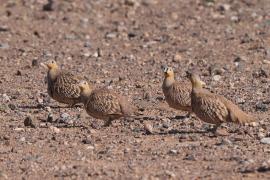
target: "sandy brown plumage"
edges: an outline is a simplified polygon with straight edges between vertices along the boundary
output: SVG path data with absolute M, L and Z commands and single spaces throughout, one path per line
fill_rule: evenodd
M 93 90 L 93 92 L 87 82 L 83 81 L 80 83 L 81 93 L 81 97 L 85 107 L 86 112 L 91 116 L 98 119 L 102 119 L 105 120 L 105 126 L 107 126 L 111 124 L 111 123 L 114 119 L 118 119 L 122 117 L 126 117 L 132 115 L 135 109 L 134 108 L 126 99 L 126 98 L 114 92 L 106 87 L 99 89 Z
M 80 80 L 71 73 L 66 71 L 61 71 L 57 65 L 55 61 L 51 60 L 42 65 L 48 68 L 47 76 L 47 80 L 48 84 L 47 89 L 49 96 L 55 100 L 61 103 L 67 104 L 71 106 L 76 105 L 74 104 L 80 103 L 80 89 L 78 85 Z
M 241 124 L 251 122 L 255 120 L 256 119 L 252 116 L 242 111 L 239 107 L 234 104 L 229 100 L 222 96 L 214 94 L 205 89 L 203 89 L 202 85 L 201 85 L 199 77 L 195 74 L 190 73 L 189 75 L 188 75 L 190 79 L 192 84 L 191 101 L 192 106 L 192 110 L 202 121 L 213 124 L 219 125 L 225 122 L 230 122 L 239 123 Z
M 175 81 L 174 77 L 174 73 L 172 68 L 168 67 L 164 67 L 163 69 L 165 78 L 164 79 L 162 86 L 163 94 L 164 92 L 165 99 L 169 106 L 175 109 L 191 112 L 191 101 L 190 94 L 192 89 L 191 84 L 189 81 L 183 81 L 179 82 Z

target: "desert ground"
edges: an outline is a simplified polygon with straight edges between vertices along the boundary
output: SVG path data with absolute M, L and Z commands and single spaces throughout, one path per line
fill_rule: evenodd
M 178 179 L 270 179 L 270 93 L 269 89 L 270 77 L 270 2 L 266 0 L 99 0 L 66 0 L 49 3 L 45 0 L 0 0 L 0 125 L 0 179 Z M 211 92 L 222 95 L 231 100 L 245 111 L 256 116 L 257 122 L 246 125 L 225 123 L 228 133 L 217 135 L 210 131 L 211 125 L 204 123 L 194 116 L 187 118 L 185 112 L 170 108 L 165 101 L 161 87 L 163 79 L 162 65 L 173 66 L 177 81 L 184 80 L 186 71 L 195 67 Z M 93 87 L 97 88 L 109 85 L 115 91 L 124 95 L 138 108 L 139 116 L 131 118 L 115 120 L 111 127 L 103 127 L 103 121 L 88 116 L 81 105 L 74 108 L 68 108 L 50 98 L 47 93 L 46 70 L 39 64 L 51 59 L 55 59 L 62 69 L 69 71 L 90 82 Z

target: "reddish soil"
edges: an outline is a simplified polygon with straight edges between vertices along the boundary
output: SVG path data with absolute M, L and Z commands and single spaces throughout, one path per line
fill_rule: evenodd
M 163 0 L 75 0 L 55 1 L 50 7 L 45 0 L 0 0 L 0 122 L 0 179 L 176 179 L 270 179 L 270 144 L 262 143 L 270 134 L 270 93 L 269 89 L 270 75 L 270 3 L 266 0 Z M 183 118 L 187 113 L 168 108 L 160 88 L 164 77 L 160 66 L 165 64 L 174 67 L 178 81 L 184 78 L 186 70 L 196 68 L 211 91 L 225 96 L 246 111 L 254 114 L 259 120 L 251 125 L 226 124 L 229 136 L 218 136 L 209 131 L 210 125 L 203 123 L 195 117 Z M 57 108 L 66 106 L 50 99 L 46 91 L 45 77 L 47 72 L 39 64 L 49 59 L 55 59 L 63 69 L 71 71 L 89 81 L 97 88 L 110 83 L 114 90 L 128 96 L 139 109 L 142 115 L 125 121 L 121 119 L 113 122 L 113 125 L 107 128 L 102 127 L 103 122 L 89 117 L 81 107 L 70 108 Z M 147 134 L 143 123 L 148 123 L 155 131 L 151 134 Z M 24 121 L 28 115 L 33 122 L 33 127 L 25 126 Z M 63 122 L 55 122 L 61 115 L 68 119 Z M 51 114 L 53 122 L 46 121 Z

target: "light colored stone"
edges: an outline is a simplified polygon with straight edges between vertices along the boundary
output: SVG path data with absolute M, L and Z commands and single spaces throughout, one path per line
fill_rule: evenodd
M 265 137 L 267 138 L 263 138 L 259 141 L 264 144 L 269 144 L 270 146 L 270 137 Z
M 218 81 L 222 78 L 221 77 L 220 75 L 214 75 L 213 78 L 213 80 Z

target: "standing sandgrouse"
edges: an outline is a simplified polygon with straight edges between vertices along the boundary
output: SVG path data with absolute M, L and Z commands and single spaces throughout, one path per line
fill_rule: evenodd
M 50 60 L 45 63 L 41 63 L 41 65 L 48 69 L 47 76 L 47 81 L 48 85 L 47 87 L 47 91 L 50 97 L 59 102 L 62 103 L 70 105 L 71 107 L 78 103 L 80 103 L 80 89 L 78 85 L 79 81 L 72 73 L 60 70 L 57 64 L 54 60 Z
M 255 118 L 250 115 L 243 112 L 240 108 L 224 97 L 219 95 L 214 94 L 205 89 L 203 89 L 199 76 L 193 73 L 187 72 L 187 76 L 188 76 L 192 84 L 191 101 L 192 106 L 192 110 L 196 115 L 198 117 L 203 121 L 208 123 L 215 124 L 216 128 L 221 124 L 225 122 L 232 122 L 241 124 L 251 122 L 255 120 Z
M 79 85 L 79 86 L 81 90 L 81 98 L 85 108 L 86 112 L 91 116 L 98 119 L 102 119 L 106 121 L 105 122 L 104 126 L 109 126 L 113 120 L 123 117 L 126 117 L 132 115 L 134 111 L 134 107 L 122 96 L 113 92 L 105 87 L 98 89 L 92 90 L 89 85 L 86 81 L 81 81 Z
M 179 82 L 175 81 L 174 76 L 174 72 L 172 68 L 170 67 L 164 66 L 163 69 L 164 75 L 165 77 L 162 85 L 162 89 L 165 97 L 166 102 L 168 103 L 170 107 L 176 109 L 191 112 L 192 108 L 191 107 L 191 103 L 190 94 L 192 89 L 191 84 L 189 81 L 183 81 Z

